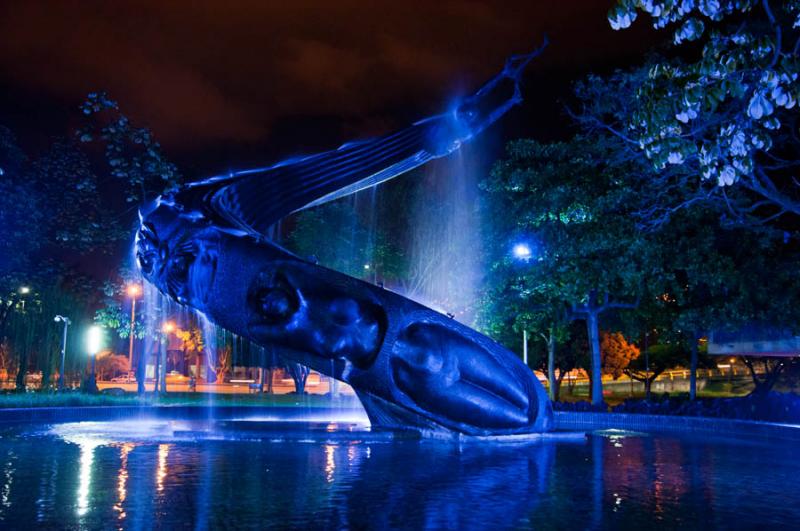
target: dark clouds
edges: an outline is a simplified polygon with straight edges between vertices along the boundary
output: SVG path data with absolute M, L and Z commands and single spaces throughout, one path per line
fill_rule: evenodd
M 500 68 L 506 56 L 533 48 L 547 31 L 554 44 L 531 70 L 533 105 L 556 106 L 549 83 L 563 90 L 567 79 L 592 69 L 603 69 L 641 53 L 640 32 L 611 32 L 604 16 L 612 0 L 508 1 L 308 1 L 304 0 L 260 1 L 57 1 L 5 1 L 0 8 L 0 84 L 9 94 L 0 105 L 0 119 L 22 128 L 31 108 L 55 109 L 51 132 L 64 133 L 71 114 L 86 93 L 105 89 L 137 123 L 150 126 L 165 146 L 182 157 L 198 157 L 213 165 L 225 164 L 237 153 L 268 154 L 289 149 L 303 150 L 379 132 L 433 111 L 457 91 L 467 92 Z M 553 110 L 543 113 L 546 120 L 556 120 Z

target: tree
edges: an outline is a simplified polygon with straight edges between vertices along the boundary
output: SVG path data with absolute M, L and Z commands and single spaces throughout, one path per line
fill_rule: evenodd
M 145 203 L 156 195 L 174 191 L 182 181 L 182 177 L 177 168 L 164 154 L 161 147 L 147 128 L 134 127 L 126 116 L 121 113 L 118 104 L 102 92 L 89 94 L 80 109 L 87 120 L 86 125 L 77 131 L 78 138 L 85 143 L 97 141 L 104 145 L 106 160 L 110 168 L 112 176 L 123 181 L 126 185 L 125 200 L 129 203 Z
M 586 321 L 591 355 L 592 383 L 592 402 L 602 404 L 600 318 L 608 313 L 637 307 L 650 251 L 638 231 L 631 214 L 637 200 L 636 190 L 627 181 L 627 164 L 610 164 L 618 141 L 607 137 L 598 136 L 590 138 L 577 138 L 565 143 L 542 144 L 528 140 L 512 142 L 507 148 L 507 157 L 496 164 L 490 177 L 481 185 L 487 194 L 488 219 L 501 220 L 490 242 L 495 260 L 491 273 L 507 277 L 506 283 L 534 306 L 556 302 L 566 308 L 571 319 L 580 319 Z M 526 241 L 531 249 L 530 256 L 516 262 L 510 251 L 515 242 Z
M 646 398 L 649 399 L 651 391 L 652 382 L 665 371 L 676 367 L 685 364 L 688 358 L 687 353 L 682 345 L 674 344 L 657 344 L 649 347 L 643 355 L 634 359 L 624 371 L 624 373 L 633 379 L 644 383 Z
M 641 350 L 635 345 L 628 342 L 626 338 L 619 332 L 601 332 L 601 350 L 603 370 L 605 374 L 611 375 L 615 380 L 622 376 L 632 361 L 638 358 Z
M 181 327 L 176 328 L 175 335 L 181 342 L 181 346 L 186 362 L 188 363 L 193 353 L 196 367 L 195 377 L 199 379 L 201 373 L 200 368 L 201 364 L 200 360 L 202 354 L 205 349 L 205 342 L 202 331 L 195 323 L 190 323 Z
M 109 380 L 121 374 L 127 374 L 130 369 L 130 363 L 126 355 L 116 354 L 109 351 L 97 357 L 96 364 L 96 369 L 101 379 Z
M 288 248 L 300 256 L 306 258 L 314 258 L 319 264 L 354 277 L 370 281 L 395 281 L 400 277 L 404 268 L 403 255 L 389 240 L 386 234 L 376 227 L 369 227 L 366 222 L 348 201 L 348 197 L 344 199 L 324 204 L 318 207 L 300 212 L 297 216 L 294 228 L 289 235 L 286 243 Z
M 782 374 L 793 365 L 796 365 L 796 361 L 792 358 L 772 357 L 762 357 L 742 356 L 741 358 L 747 367 L 753 382 L 754 388 L 751 394 L 758 395 L 764 395 L 771 391 Z M 761 370 L 757 372 L 756 368 L 760 365 Z
M 42 370 L 44 387 L 48 385 L 54 361 L 59 351 L 60 338 L 53 327 L 53 315 L 65 314 L 77 322 L 94 301 L 88 279 L 78 274 L 74 268 L 66 265 L 85 259 L 88 253 L 105 250 L 121 236 L 114 221 L 106 216 L 100 206 L 98 179 L 87 159 L 74 143 L 58 139 L 36 160 L 29 160 L 17 145 L 13 136 L 7 129 L 0 127 L 0 268 L 0 341 L 5 338 L 17 359 L 17 388 L 24 389 L 27 370 Z
M 157 323 L 162 321 L 160 308 L 146 308 L 146 311 L 139 311 L 135 316 L 133 323 L 131 323 L 131 313 L 124 309 L 122 301 L 126 299 L 126 286 L 135 278 L 131 272 L 123 269 L 114 281 L 108 281 L 103 285 L 102 292 L 104 296 L 103 305 L 95 311 L 94 321 L 99 325 L 114 332 L 121 339 L 130 339 L 132 333 L 134 339 L 142 340 L 149 337 L 159 343 L 166 340 L 160 326 L 154 326 L 153 323 Z M 144 395 L 146 391 L 145 383 L 147 359 L 150 354 L 141 349 L 137 358 L 136 368 L 137 390 L 138 395 Z
M 301 395 L 305 394 L 305 387 L 308 376 L 311 370 L 307 367 L 298 363 L 294 363 L 290 362 L 285 365 L 285 369 L 286 371 L 294 381 L 296 394 Z
M 746 0 L 618 0 L 608 15 L 612 29 L 628 28 L 640 12 L 649 14 L 656 30 L 671 26 L 674 45 L 699 40 L 699 56 L 683 47 L 678 50 L 684 58 L 660 59 L 653 62 L 636 84 L 634 98 L 627 103 L 628 112 L 620 112 L 608 127 L 645 154 L 656 169 L 663 170 L 671 166 L 686 167 L 681 179 L 686 183 L 693 183 L 698 190 L 693 200 L 711 199 L 726 203 L 734 218 L 772 222 L 787 213 L 800 215 L 800 182 L 793 177 L 798 165 L 796 154 L 800 138 L 797 134 L 800 61 L 798 57 L 800 46 L 796 29 L 800 15 L 800 1 L 790 0 L 785 2 Z M 733 186 L 746 190 L 749 198 L 742 203 L 729 198 Z M 664 178 L 664 186 L 675 186 Z
M 117 215 L 113 214 L 113 210 L 105 207 L 107 202 L 103 200 L 98 177 L 93 170 L 88 157 L 75 142 L 58 138 L 44 153 L 31 164 L 30 177 L 37 185 L 40 200 L 37 207 L 45 217 L 49 243 L 55 244 L 71 253 L 83 255 L 96 252 L 108 255 L 113 249 L 113 245 L 127 238 L 129 234 L 122 226 Z
M 216 381 L 223 382 L 226 376 L 230 373 L 232 366 L 232 349 L 230 346 L 226 346 L 217 350 L 217 364 L 215 368 L 216 377 Z

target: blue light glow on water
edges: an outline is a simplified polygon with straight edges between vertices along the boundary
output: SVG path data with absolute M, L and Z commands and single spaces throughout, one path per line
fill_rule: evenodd
M 459 529 L 578 528 L 716 528 L 793 527 L 800 518 L 794 484 L 800 472 L 800 464 L 792 443 L 691 439 L 626 432 L 598 432 L 583 440 L 557 440 L 526 444 L 466 444 L 386 438 L 359 427 L 342 424 L 275 425 L 262 433 L 257 420 L 248 427 L 219 425 L 219 431 L 251 432 L 242 438 L 202 437 L 192 421 L 157 421 L 70 423 L 53 426 L 4 427 L 0 429 L 0 527 L 112 528 L 455 528 Z

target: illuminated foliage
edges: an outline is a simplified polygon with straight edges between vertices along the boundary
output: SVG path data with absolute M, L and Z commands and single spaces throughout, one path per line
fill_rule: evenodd
M 629 343 L 623 334 L 619 332 L 601 332 L 601 347 L 603 370 L 604 373 L 610 375 L 615 379 L 621 377 L 632 361 L 639 357 L 641 351 L 636 345 Z
M 710 182 L 720 188 L 713 194 L 726 198 L 728 186 L 740 185 L 757 198 L 744 206 L 733 204 L 728 206 L 739 216 L 756 216 L 770 221 L 786 213 L 800 214 L 800 188 L 796 179 L 798 138 L 797 132 L 800 64 L 798 57 L 800 42 L 797 28 L 800 24 L 800 1 L 790 0 L 785 2 L 745 0 L 619 0 L 608 16 L 613 29 L 628 28 L 640 12 L 648 14 L 655 29 L 670 28 L 675 46 L 690 41 L 699 41 L 699 56 L 681 46 L 678 51 L 684 59 L 659 59 L 646 66 L 646 74 L 636 81 L 627 114 L 618 124 L 608 124 L 644 153 L 658 171 L 674 166 L 685 167 L 688 177 Z
M 81 142 L 92 142 L 97 141 L 103 144 L 105 149 L 105 157 L 112 176 L 121 180 L 126 184 L 126 201 L 130 203 L 137 202 L 145 202 L 160 193 L 167 193 L 176 189 L 182 178 L 176 166 L 166 158 L 159 143 L 154 138 L 148 128 L 133 127 L 128 118 L 120 112 L 118 104 L 102 92 L 89 94 L 81 107 L 82 114 L 89 119 L 87 124 L 76 133 Z
M 501 294 L 502 304 L 522 308 L 525 317 L 531 321 L 554 326 L 576 319 L 586 321 L 590 349 L 593 380 L 593 402 L 602 403 L 601 382 L 600 317 L 623 309 L 636 307 L 643 288 L 643 273 L 652 251 L 639 231 L 631 214 L 637 203 L 637 192 L 628 182 L 629 163 L 611 164 L 618 141 L 612 137 L 577 138 L 565 143 L 542 144 L 528 139 L 509 143 L 506 158 L 496 164 L 490 177 L 481 185 L 487 195 L 487 219 L 493 220 L 493 228 L 487 239 L 493 261 L 490 278 L 495 294 Z M 531 259 L 520 262 L 510 252 L 512 242 L 523 240 L 536 241 Z

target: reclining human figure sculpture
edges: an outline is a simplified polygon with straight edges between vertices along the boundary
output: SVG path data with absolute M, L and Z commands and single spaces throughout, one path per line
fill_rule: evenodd
M 452 153 L 521 101 L 520 76 L 526 65 L 539 51 L 511 58 L 500 74 L 448 112 L 418 122 L 404 130 L 373 140 L 348 144 L 332 151 L 290 160 L 264 168 L 238 172 L 190 184 L 142 209 L 140 228 L 136 237 L 136 257 L 143 276 L 165 295 L 204 314 L 211 321 L 285 357 L 352 385 L 374 427 L 412 428 L 431 433 L 453 433 L 482 436 L 545 432 L 552 427 L 552 408 L 541 383 L 518 357 L 488 338 L 446 316 L 391 291 L 323 267 L 296 256 L 268 239 L 269 228 L 287 214 L 350 194 L 396 176 L 434 159 Z

